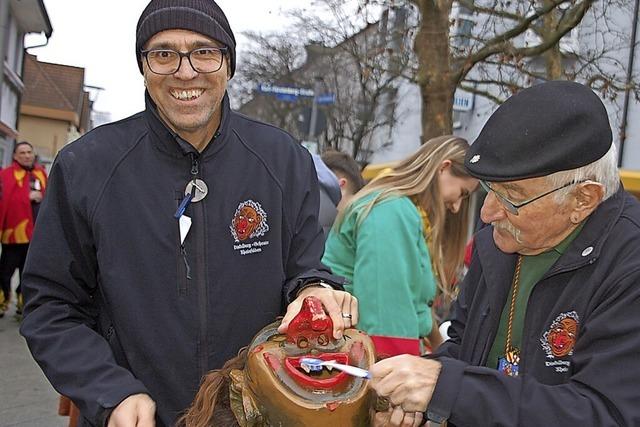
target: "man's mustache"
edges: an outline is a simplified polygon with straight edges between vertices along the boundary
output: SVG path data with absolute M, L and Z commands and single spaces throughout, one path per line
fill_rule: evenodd
M 506 231 L 513 236 L 513 237 L 518 243 L 522 243 L 521 240 L 521 231 L 515 227 L 508 221 L 502 221 L 498 222 L 493 222 L 492 224 L 495 228 L 502 229 Z

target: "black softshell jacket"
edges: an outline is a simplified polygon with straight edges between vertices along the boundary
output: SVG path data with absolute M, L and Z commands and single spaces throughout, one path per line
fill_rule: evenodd
M 454 308 L 449 340 L 436 352 L 443 366 L 428 412 L 431 418 L 449 418 L 449 424 L 459 427 L 480 426 L 557 426 L 604 427 L 640 425 L 640 203 L 622 189 L 598 207 L 568 249 L 535 286 L 528 301 L 524 325 L 520 377 L 512 378 L 485 366 L 511 285 L 517 257 L 500 251 L 494 244 L 491 226 L 477 233 L 472 263 Z M 551 330 L 561 330 L 563 321 L 570 325 L 577 325 L 577 338 L 571 354 L 557 357 L 549 345 Z
M 318 190 L 315 170 L 309 153 L 286 132 L 232 112 L 225 95 L 222 122 L 215 138 L 200 155 L 159 121 L 154 105 L 147 95 L 147 110 L 122 121 L 97 128 L 63 149 L 53 165 L 47 195 L 41 207 L 24 274 L 25 316 L 21 329 L 33 355 L 55 388 L 78 404 L 87 425 L 102 425 L 111 408 L 133 393 L 148 393 L 157 402 L 157 426 L 170 426 L 195 396 L 202 375 L 235 356 L 257 331 L 281 314 L 299 286 L 318 277 L 333 282 L 334 278 L 320 263 L 324 241 L 318 221 Z M 206 199 L 189 205 L 184 214 L 192 219 L 191 229 L 181 246 L 178 221 L 174 216 L 188 183 L 195 175 L 209 186 Z M 234 222 L 243 206 L 258 212 L 260 225 L 254 236 L 243 241 Z

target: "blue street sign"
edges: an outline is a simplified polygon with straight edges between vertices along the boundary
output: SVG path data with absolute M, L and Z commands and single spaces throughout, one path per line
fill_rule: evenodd
M 257 85 L 258 92 L 269 94 L 280 95 L 285 95 L 293 97 L 314 97 L 314 92 L 312 89 L 304 88 L 289 87 L 285 86 L 279 86 L 266 83 L 262 83 Z
M 335 104 L 335 94 L 329 93 L 321 94 L 315 97 L 313 89 L 273 85 L 268 83 L 261 83 L 257 85 L 256 90 L 261 93 L 274 95 L 278 100 L 290 102 L 296 102 L 299 97 L 308 97 L 315 98 L 315 102 L 320 105 L 325 104 Z
M 316 103 L 319 104 L 331 104 L 335 103 L 335 94 L 329 93 L 328 94 L 324 94 L 320 95 L 316 98 Z
M 276 99 L 287 102 L 296 102 L 298 99 L 298 97 L 294 95 L 286 94 L 281 94 L 277 93 L 279 94 L 275 94 Z

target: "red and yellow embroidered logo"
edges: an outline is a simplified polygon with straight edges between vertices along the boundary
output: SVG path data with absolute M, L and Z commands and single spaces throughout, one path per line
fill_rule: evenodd
M 540 341 L 545 352 L 548 358 L 562 357 L 572 355 L 579 331 L 579 315 L 574 311 L 563 313 L 556 317 L 549 330 L 544 333 Z
M 244 241 L 248 239 L 263 236 L 269 229 L 267 222 L 267 216 L 260 204 L 251 200 L 249 200 L 239 204 L 235 212 L 230 229 L 235 241 L 237 242 Z

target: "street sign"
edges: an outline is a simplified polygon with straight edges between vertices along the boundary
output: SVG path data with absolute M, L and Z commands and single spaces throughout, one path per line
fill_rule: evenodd
M 290 102 L 296 102 L 299 97 L 315 98 L 316 104 L 320 105 L 335 104 L 335 94 L 331 93 L 327 93 L 321 94 L 315 97 L 314 89 L 283 86 L 274 85 L 267 83 L 261 83 L 257 85 L 256 90 L 261 93 L 274 95 L 278 100 Z
M 314 97 L 314 92 L 312 89 L 273 85 L 268 83 L 262 83 L 257 85 L 258 92 L 277 95 L 284 95 L 289 96 L 295 98 L 300 96 L 303 97 Z
M 316 103 L 319 104 L 334 104 L 335 102 L 335 94 L 331 93 L 327 93 L 327 94 L 318 95 L 316 98 Z
M 453 110 L 458 111 L 471 111 L 473 108 L 473 94 L 459 89 L 457 89 L 454 94 Z
M 287 102 L 296 102 L 298 99 L 298 97 L 294 95 L 286 94 L 275 94 L 276 99 Z

